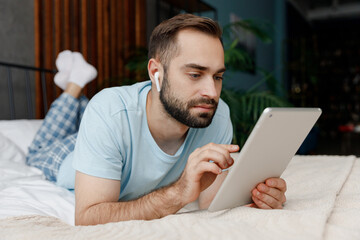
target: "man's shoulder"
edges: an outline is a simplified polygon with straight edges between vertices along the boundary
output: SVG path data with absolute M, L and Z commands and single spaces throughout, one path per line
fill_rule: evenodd
M 90 104 L 95 105 L 101 106 L 103 108 L 109 109 L 113 113 L 124 110 L 130 111 L 133 110 L 138 110 L 140 102 L 140 97 L 143 92 L 152 85 L 150 81 L 143 81 L 145 82 L 140 82 L 132 85 L 116 87 L 106 88 L 102 90 L 98 93 L 91 99 Z
M 141 82 L 130 85 L 115 87 L 106 88 L 102 90 L 93 97 L 94 101 L 100 102 L 104 101 L 107 102 L 111 102 L 124 100 L 126 101 L 131 100 L 129 101 L 136 99 L 144 89 L 152 85 L 150 81 L 143 81 L 145 82 Z

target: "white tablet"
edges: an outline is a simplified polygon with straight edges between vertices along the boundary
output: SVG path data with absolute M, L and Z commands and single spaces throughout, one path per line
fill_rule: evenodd
M 251 203 L 251 191 L 258 183 L 263 182 L 267 179 L 273 177 L 280 177 L 290 161 L 293 157 L 312 128 L 321 114 L 321 109 L 317 108 L 266 108 L 263 112 L 239 154 L 225 179 L 207 210 L 212 211 L 216 211 L 239 206 Z

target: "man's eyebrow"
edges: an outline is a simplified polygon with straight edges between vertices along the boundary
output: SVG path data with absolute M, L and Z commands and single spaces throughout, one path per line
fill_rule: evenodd
M 197 69 L 203 71 L 205 71 L 209 69 L 208 67 L 202 66 L 197 64 L 191 63 L 189 64 L 187 64 L 183 67 L 186 68 L 192 68 Z M 220 69 L 215 73 L 221 73 L 226 71 L 226 68 L 224 67 Z
M 192 68 L 197 69 L 203 71 L 207 70 L 208 68 L 209 67 L 202 66 L 197 64 L 191 63 L 187 64 L 183 67 L 186 68 Z
M 218 73 L 221 73 L 226 71 L 226 68 L 224 67 L 220 69 L 216 72 Z

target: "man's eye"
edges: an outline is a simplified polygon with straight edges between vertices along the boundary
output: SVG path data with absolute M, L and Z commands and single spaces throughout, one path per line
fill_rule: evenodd
M 222 81 L 223 79 L 223 77 L 221 76 L 215 76 L 214 79 L 218 81 Z
M 200 77 L 200 74 L 191 74 L 193 73 L 189 74 L 190 77 L 194 79 L 196 79 Z

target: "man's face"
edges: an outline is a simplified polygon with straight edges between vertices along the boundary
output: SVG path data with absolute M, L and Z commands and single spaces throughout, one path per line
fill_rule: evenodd
M 194 30 L 180 30 L 177 36 L 178 54 L 169 60 L 168 66 L 164 66 L 164 75 L 160 95 L 160 99 L 165 109 L 169 115 L 181 123 L 189 127 L 198 128 L 202 128 L 206 127 L 210 124 L 215 113 L 220 96 L 222 85 L 222 76 L 225 70 L 224 63 L 224 55 L 223 48 L 219 39 Z

